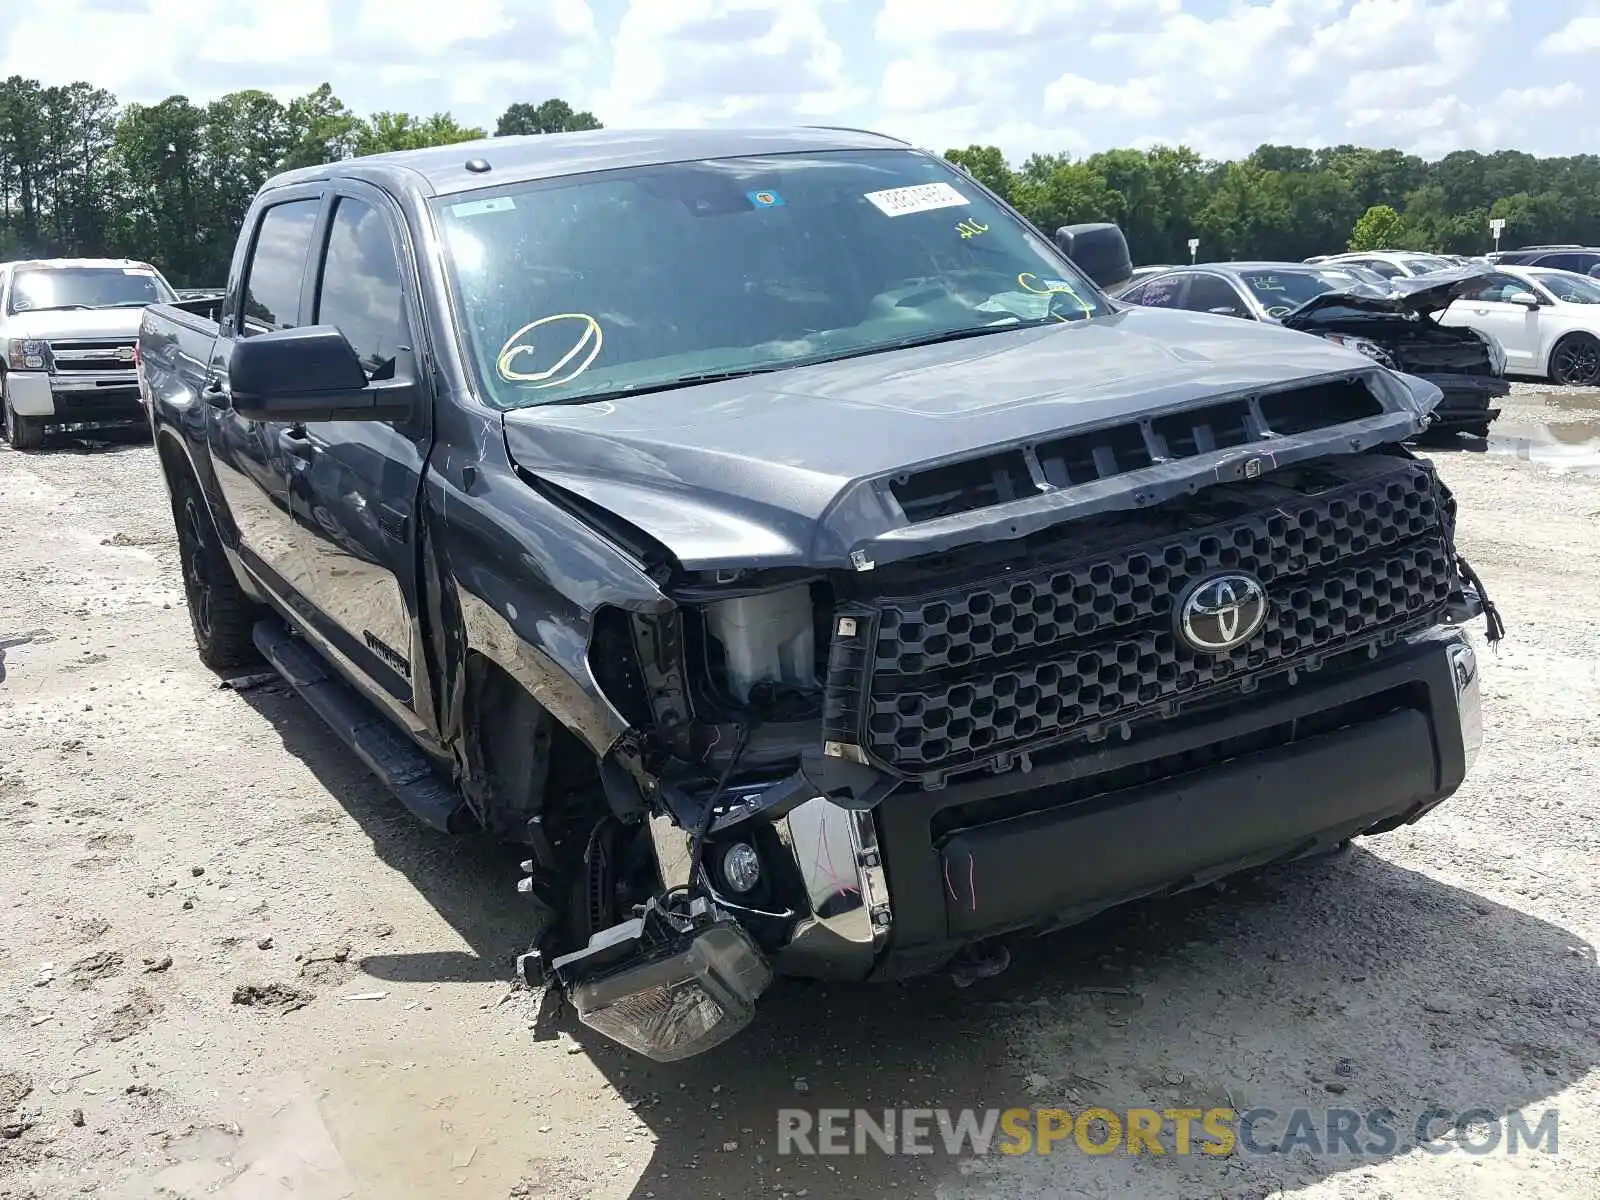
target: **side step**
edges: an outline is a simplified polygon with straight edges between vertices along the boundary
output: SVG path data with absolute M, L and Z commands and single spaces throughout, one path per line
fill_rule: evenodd
M 272 617 L 255 623 L 252 640 L 266 659 L 415 816 L 431 827 L 446 833 L 459 833 L 470 824 L 469 810 L 460 794 L 439 779 L 427 757 L 326 665 L 319 655 L 290 633 L 282 622 Z

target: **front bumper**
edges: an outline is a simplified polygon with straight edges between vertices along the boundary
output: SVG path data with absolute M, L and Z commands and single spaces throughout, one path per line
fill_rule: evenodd
M 1499 417 L 1501 410 L 1490 403 L 1509 394 L 1509 382 L 1499 376 L 1433 375 L 1423 377 L 1441 389 L 1444 397 L 1434 411 L 1434 418 L 1428 433 L 1450 433 L 1483 429 Z
M 801 938 L 774 959 L 781 973 L 893 978 L 937 968 L 967 944 L 1006 934 L 1043 931 L 1076 923 L 1119 903 L 1199 886 L 1246 868 L 1315 852 L 1353 836 L 1383 832 L 1418 819 L 1458 789 L 1482 743 L 1482 725 L 1475 652 L 1461 633 L 1442 628 L 1418 635 L 1390 655 L 1329 680 L 1312 680 L 1183 721 L 1169 722 L 1130 742 L 1081 748 L 1053 763 L 1039 755 L 1032 770 L 888 796 L 869 816 L 818 800 L 844 832 L 838 848 L 823 857 L 843 905 L 801 924 Z M 795 849 L 813 853 L 826 842 L 806 837 Z M 879 863 L 882 876 L 870 879 L 866 862 Z
M 144 421 L 136 371 L 80 372 L 52 374 L 44 372 L 14 371 L 7 374 L 5 381 L 6 395 L 13 409 L 19 416 L 38 417 L 57 424 L 105 424 Z

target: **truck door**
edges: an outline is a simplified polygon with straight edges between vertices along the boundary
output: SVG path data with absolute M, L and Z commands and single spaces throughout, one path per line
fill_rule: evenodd
M 370 684 L 369 690 L 417 733 L 427 735 L 431 708 L 418 715 L 412 682 L 421 663 L 416 542 L 417 502 L 431 437 L 431 406 L 422 398 L 407 420 L 311 422 L 283 430 L 288 489 L 294 518 L 292 583 L 313 630 Z M 338 327 L 354 347 L 370 379 L 418 378 L 422 359 L 414 337 L 424 326 L 417 302 L 412 250 L 397 206 L 379 189 L 351 181 L 335 183 L 332 207 L 313 253 L 308 323 Z
M 325 185 L 285 189 L 267 205 L 254 211 L 254 228 L 246 227 L 243 257 L 234 265 L 238 280 L 231 285 L 202 389 L 207 435 L 218 484 L 238 532 L 238 552 L 251 572 L 288 604 L 293 599 L 293 527 L 289 491 L 290 472 L 285 460 L 296 447 L 282 424 L 245 419 L 232 412 L 227 387 L 228 367 L 236 341 L 267 331 L 304 325 L 309 312 L 308 287 L 311 250 L 326 207 Z

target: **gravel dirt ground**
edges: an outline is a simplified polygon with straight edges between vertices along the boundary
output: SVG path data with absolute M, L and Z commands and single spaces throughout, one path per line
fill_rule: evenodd
M 1492 440 L 1435 455 L 1462 508 L 1462 543 L 1506 616 L 1511 635 L 1483 660 L 1489 742 L 1467 786 L 1431 818 L 1320 863 L 1275 870 L 1023 946 L 1009 972 L 961 990 L 944 977 L 866 988 L 779 985 L 765 1000 L 755 1027 L 714 1053 L 671 1068 L 635 1059 L 562 1020 L 536 1019 L 534 999 L 508 985 L 526 930 L 511 853 L 416 826 L 283 686 L 224 687 L 194 659 L 167 506 L 149 445 L 65 442 L 42 454 L 0 449 L 0 1198 L 340 1198 L 458 1197 L 1045 1197 L 1572 1198 L 1600 1196 L 1600 1010 L 1596 974 L 1600 663 L 1599 396 L 1521 384 Z M 1314 1153 L 1304 1141 L 1278 1154 L 1087 1156 L 1064 1141 L 1052 1155 L 779 1157 L 778 1109 L 942 1107 L 1393 1109 L 1400 1143 L 1367 1155 Z M 1559 1152 L 1470 1153 L 1455 1139 L 1410 1148 L 1413 1119 L 1428 1109 L 1559 1112 Z

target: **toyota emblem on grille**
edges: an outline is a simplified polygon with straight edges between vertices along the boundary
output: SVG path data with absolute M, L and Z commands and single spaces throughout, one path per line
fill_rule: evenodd
M 1178 607 L 1178 625 L 1180 634 L 1194 649 L 1204 652 L 1228 652 L 1244 644 L 1257 632 L 1266 619 L 1268 608 L 1263 586 L 1253 576 L 1237 573 L 1228 573 L 1202 579 L 1188 591 Z

